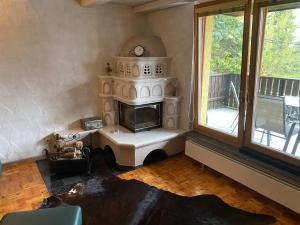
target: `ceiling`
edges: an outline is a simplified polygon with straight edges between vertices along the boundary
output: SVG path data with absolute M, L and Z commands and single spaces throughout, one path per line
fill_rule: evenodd
M 109 3 L 121 4 L 130 6 L 134 8 L 134 12 L 137 13 L 145 13 L 149 12 L 163 9 L 181 5 L 190 3 L 198 1 L 196 0 L 79 0 L 81 6 L 89 6 L 102 4 Z M 208 1 L 206 0 L 197 0 L 200 1 Z
M 113 0 L 110 2 L 115 3 L 122 4 L 132 6 L 136 6 L 151 2 L 154 2 L 154 0 Z

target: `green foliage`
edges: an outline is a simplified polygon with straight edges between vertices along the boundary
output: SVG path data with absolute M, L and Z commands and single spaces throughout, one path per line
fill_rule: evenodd
M 262 76 L 282 77 L 284 76 L 289 77 L 300 76 L 300 52 L 299 43 L 296 42 L 294 34 L 297 28 L 294 14 L 293 14 L 292 10 L 285 10 L 283 11 L 276 11 L 268 13 L 267 18 L 266 29 L 264 41 L 262 60 L 261 71 Z
M 280 11 L 269 12 L 267 16 L 261 67 L 261 76 L 281 77 L 292 78 L 300 78 L 300 43 L 295 36 L 297 27 L 295 14 L 293 14 L 293 10 L 284 10 Z M 214 18 L 214 22 L 212 40 L 211 73 L 232 73 L 240 74 L 242 54 L 243 28 L 243 16 L 216 15 Z
M 211 71 L 215 73 L 235 73 L 239 74 L 241 70 L 242 48 L 243 26 L 243 17 L 239 17 L 224 15 L 215 15 L 214 18 L 214 24 L 212 38 L 212 56 Z

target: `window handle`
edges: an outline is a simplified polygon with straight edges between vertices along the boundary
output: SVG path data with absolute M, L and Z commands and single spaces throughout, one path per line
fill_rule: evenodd
M 246 99 L 247 104 L 251 103 L 250 102 L 250 99 L 249 92 L 247 90 Z

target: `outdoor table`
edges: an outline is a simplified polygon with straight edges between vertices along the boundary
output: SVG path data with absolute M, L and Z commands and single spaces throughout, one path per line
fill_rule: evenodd
M 289 118 L 291 120 L 298 123 L 299 126 L 300 122 L 300 97 L 294 96 L 285 96 L 285 104 L 288 110 Z M 300 141 L 300 130 L 299 130 L 295 141 L 293 149 L 291 154 L 295 155 L 298 146 Z
M 294 107 L 299 109 L 300 107 L 300 97 L 294 96 L 285 96 L 285 103 L 287 106 Z

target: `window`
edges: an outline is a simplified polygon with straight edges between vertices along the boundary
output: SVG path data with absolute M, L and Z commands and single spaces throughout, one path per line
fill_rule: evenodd
M 263 153 L 298 166 L 300 165 L 300 49 L 300 4 L 299 0 L 286 1 L 282 0 L 223 0 L 222 3 L 216 1 L 198 4 L 195 8 L 196 49 L 195 60 L 196 87 L 195 91 L 195 119 L 194 128 L 205 134 L 237 146 L 246 146 Z
M 202 56 L 204 62 L 201 73 L 201 93 L 200 106 L 201 112 L 199 116 L 199 124 L 236 137 L 238 132 L 240 83 L 242 51 L 244 20 L 243 12 L 236 13 L 238 14 L 218 15 L 208 16 L 204 18 L 205 34 L 204 46 L 205 50 Z
M 197 56 L 197 73 L 198 77 L 197 86 L 197 120 L 195 125 L 196 129 L 209 133 L 222 139 L 228 139 L 230 143 L 238 144 L 240 136 L 240 126 L 244 120 L 244 113 L 240 114 L 244 106 L 244 92 L 241 96 L 241 81 L 245 75 L 242 76 L 243 58 L 244 54 L 248 55 L 247 51 L 243 48 L 244 45 L 248 46 L 249 40 L 248 33 L 245 29 L 246 10 L 244 1 L 239 1 L 239 7 L 232 8 L 232 3 L 215 5 L 211 3 L 201 4 L 201 7 L 196 8 L 198 36 L 197 45 L 198 52 Z
M 298 1 L 298 5 L 294 3 L 290 4 L 256 4 L 256 16 L 258 19 L 254 27 L 256 28 L 253 40 L 254 46 L 251 64 L 252 85 L 248 88 L 252 95 L 253 100 L 247 114 L 251 122 L 248 126 L 251 131 L 248 135 L 248 145 L 261 150 L 267 154 L 276 155 L 280 158 L 300 158 L 300 138 L 299 134 L 300 110 L 300 10 Z

